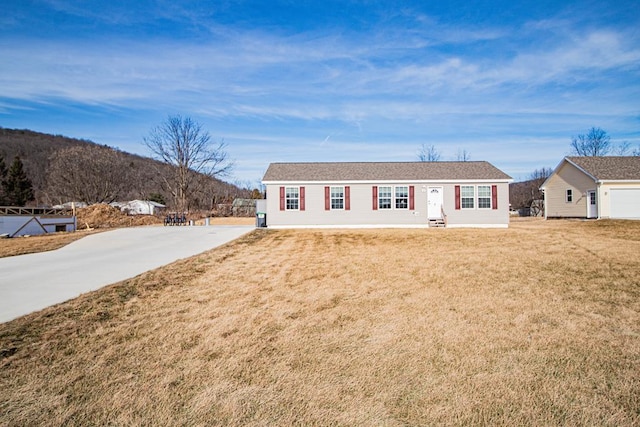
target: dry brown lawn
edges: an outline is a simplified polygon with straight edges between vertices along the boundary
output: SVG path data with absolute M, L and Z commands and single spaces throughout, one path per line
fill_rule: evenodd
M 527 221 L 514 223 L 508 230 L 257 230 L 236 242 L 0 326 L 0 425 L 185 425 L 276 426 L 553 425 L 640 425 L 640 222 Z
M 0 239 L 0 258 L 4 257 L 34 253 L 43 252 L 58 249 L 89 234 L 103 230 L 89 230 L 80 228 L 78 231 L 71 233 L 60 233 L 23 237 L 17 237 L 9 239 Z M 235 217 L 211 218 L 210 225 L 251 225 L 256 223 L 254 218 Z M 144 216 L 143 222 L 147 222 L 146 226 L 150 224 L 149 216 Z M 204 220 L 194 222 L 198 225 L 204 225 Z M 156 218 L 156 221 L 161 224 L 161 220 Z M 134 226 L 144 224 L 133 223 Z M 123 217 L 127 219 L 132 217 Z
M 96 231 L 90 230 L 81 230 L 71 233 L 60 233 L 23 237 L 6 238 L 0 239 L 0 258 L 4 257 L 56 250 L 57 249 Z

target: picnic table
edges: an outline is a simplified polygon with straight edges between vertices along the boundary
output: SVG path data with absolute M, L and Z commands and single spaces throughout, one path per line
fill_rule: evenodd
M 178 226 L 187 225 L 187 220 L 186 213 L 182 212 L 182 213 L 173 212 L 166 215 L 164 221 L 164 225 L 167 226 Z

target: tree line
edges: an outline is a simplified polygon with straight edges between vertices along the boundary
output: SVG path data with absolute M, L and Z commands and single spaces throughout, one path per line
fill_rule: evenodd
M 31 192 L 20 198 L 6 198 L 4 194 L 15 194 L 14 190 L 7 192 L 2 184 L 2 205 L 55 205 L 71 201 L 84 202 L 88 204 L 139 199 L 154 200 L 179 210 L 214 209 L 220 204 L 230 203 L 236 197 L 251 197 L 253 192 L 248 188 L 242 188 L 218 179 L 231 169 L 233 163 L 227 159 L 224 144 L 213 144 L 209 135 L 196 122 L 178 117 L 171 118 L 150 132 L 150 137 L 145 139 L 144 144 L 151 143 L 156 131 L 176 118 L 188 126 L 173 134 L 174 137 L 189 137 L 188 127 L 205 139 L 198 152 L 189 139 L 184 146 L 175 146 L 173 158 L 161 158 L 152 153 L 153 158 L 135 155 L 89 141 L 44 134 L 26 130 L 0 129 L 0 153 L 3 157 L 18 156 L 24 164 L 20 170 L 31 183 Z M 216 151 L 218 163 L 211 159 L 198 158 L 199 163 L 185 160 L 197 152 L 201 154 L 208 151 Z M 7 169 L 7 177 L 12 177 L 13 165 Z M 179 190 L 180 183 L 183 178 L 188 184 Z M 8 185 L 16 180 L 6 178 Z

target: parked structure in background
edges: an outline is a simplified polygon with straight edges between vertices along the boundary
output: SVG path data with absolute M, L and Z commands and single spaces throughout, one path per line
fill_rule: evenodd
M 253 217 L 256 213 L 256 199 L 237 198 L 233 200 L 232 207 L 232 215 L 236 217 Z
M 81 208 L 85 208 L 89 205 L 88 204 L 84 202 L 67 202 L 65 203 L 52 206 L 52 208 L 57 209 L 64 209 L 71 210 Z
M 71 232 L 76 230 L 76 218 L 71 209 L 39 208 L 11 207 L 0 207 L 0 235 L 7 237 L 13 237 L 29 235 L 36 235 L 59 232 Z
M 552 174 L 541 186 L 545 199 L 545 218 L 595 218 L 640 219 L 640 156 L 602 156 L 600 157 L 565 157 L 556 168 Z
M 509 194 L 508 187 L 511 177 L 489 163 L 482 161 L 461 162 L 383 162 L 361 163 L 274 163 L 270 165 L 262 181 L 266 188 L 266 225 L 273 228 L 306 227 L 509 227 Z
M 157 202 L 146 200 L 134 200 L 116 205 L 124 212 L 130 215 L 158 215 L 163 213 L 166 206 Z

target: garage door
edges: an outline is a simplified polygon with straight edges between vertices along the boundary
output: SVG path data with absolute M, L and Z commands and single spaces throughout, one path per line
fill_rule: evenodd
M 640 188 L 627 188 L 623 189 L 611 189 L 611 218 L 631 218 L 640 219 Z

